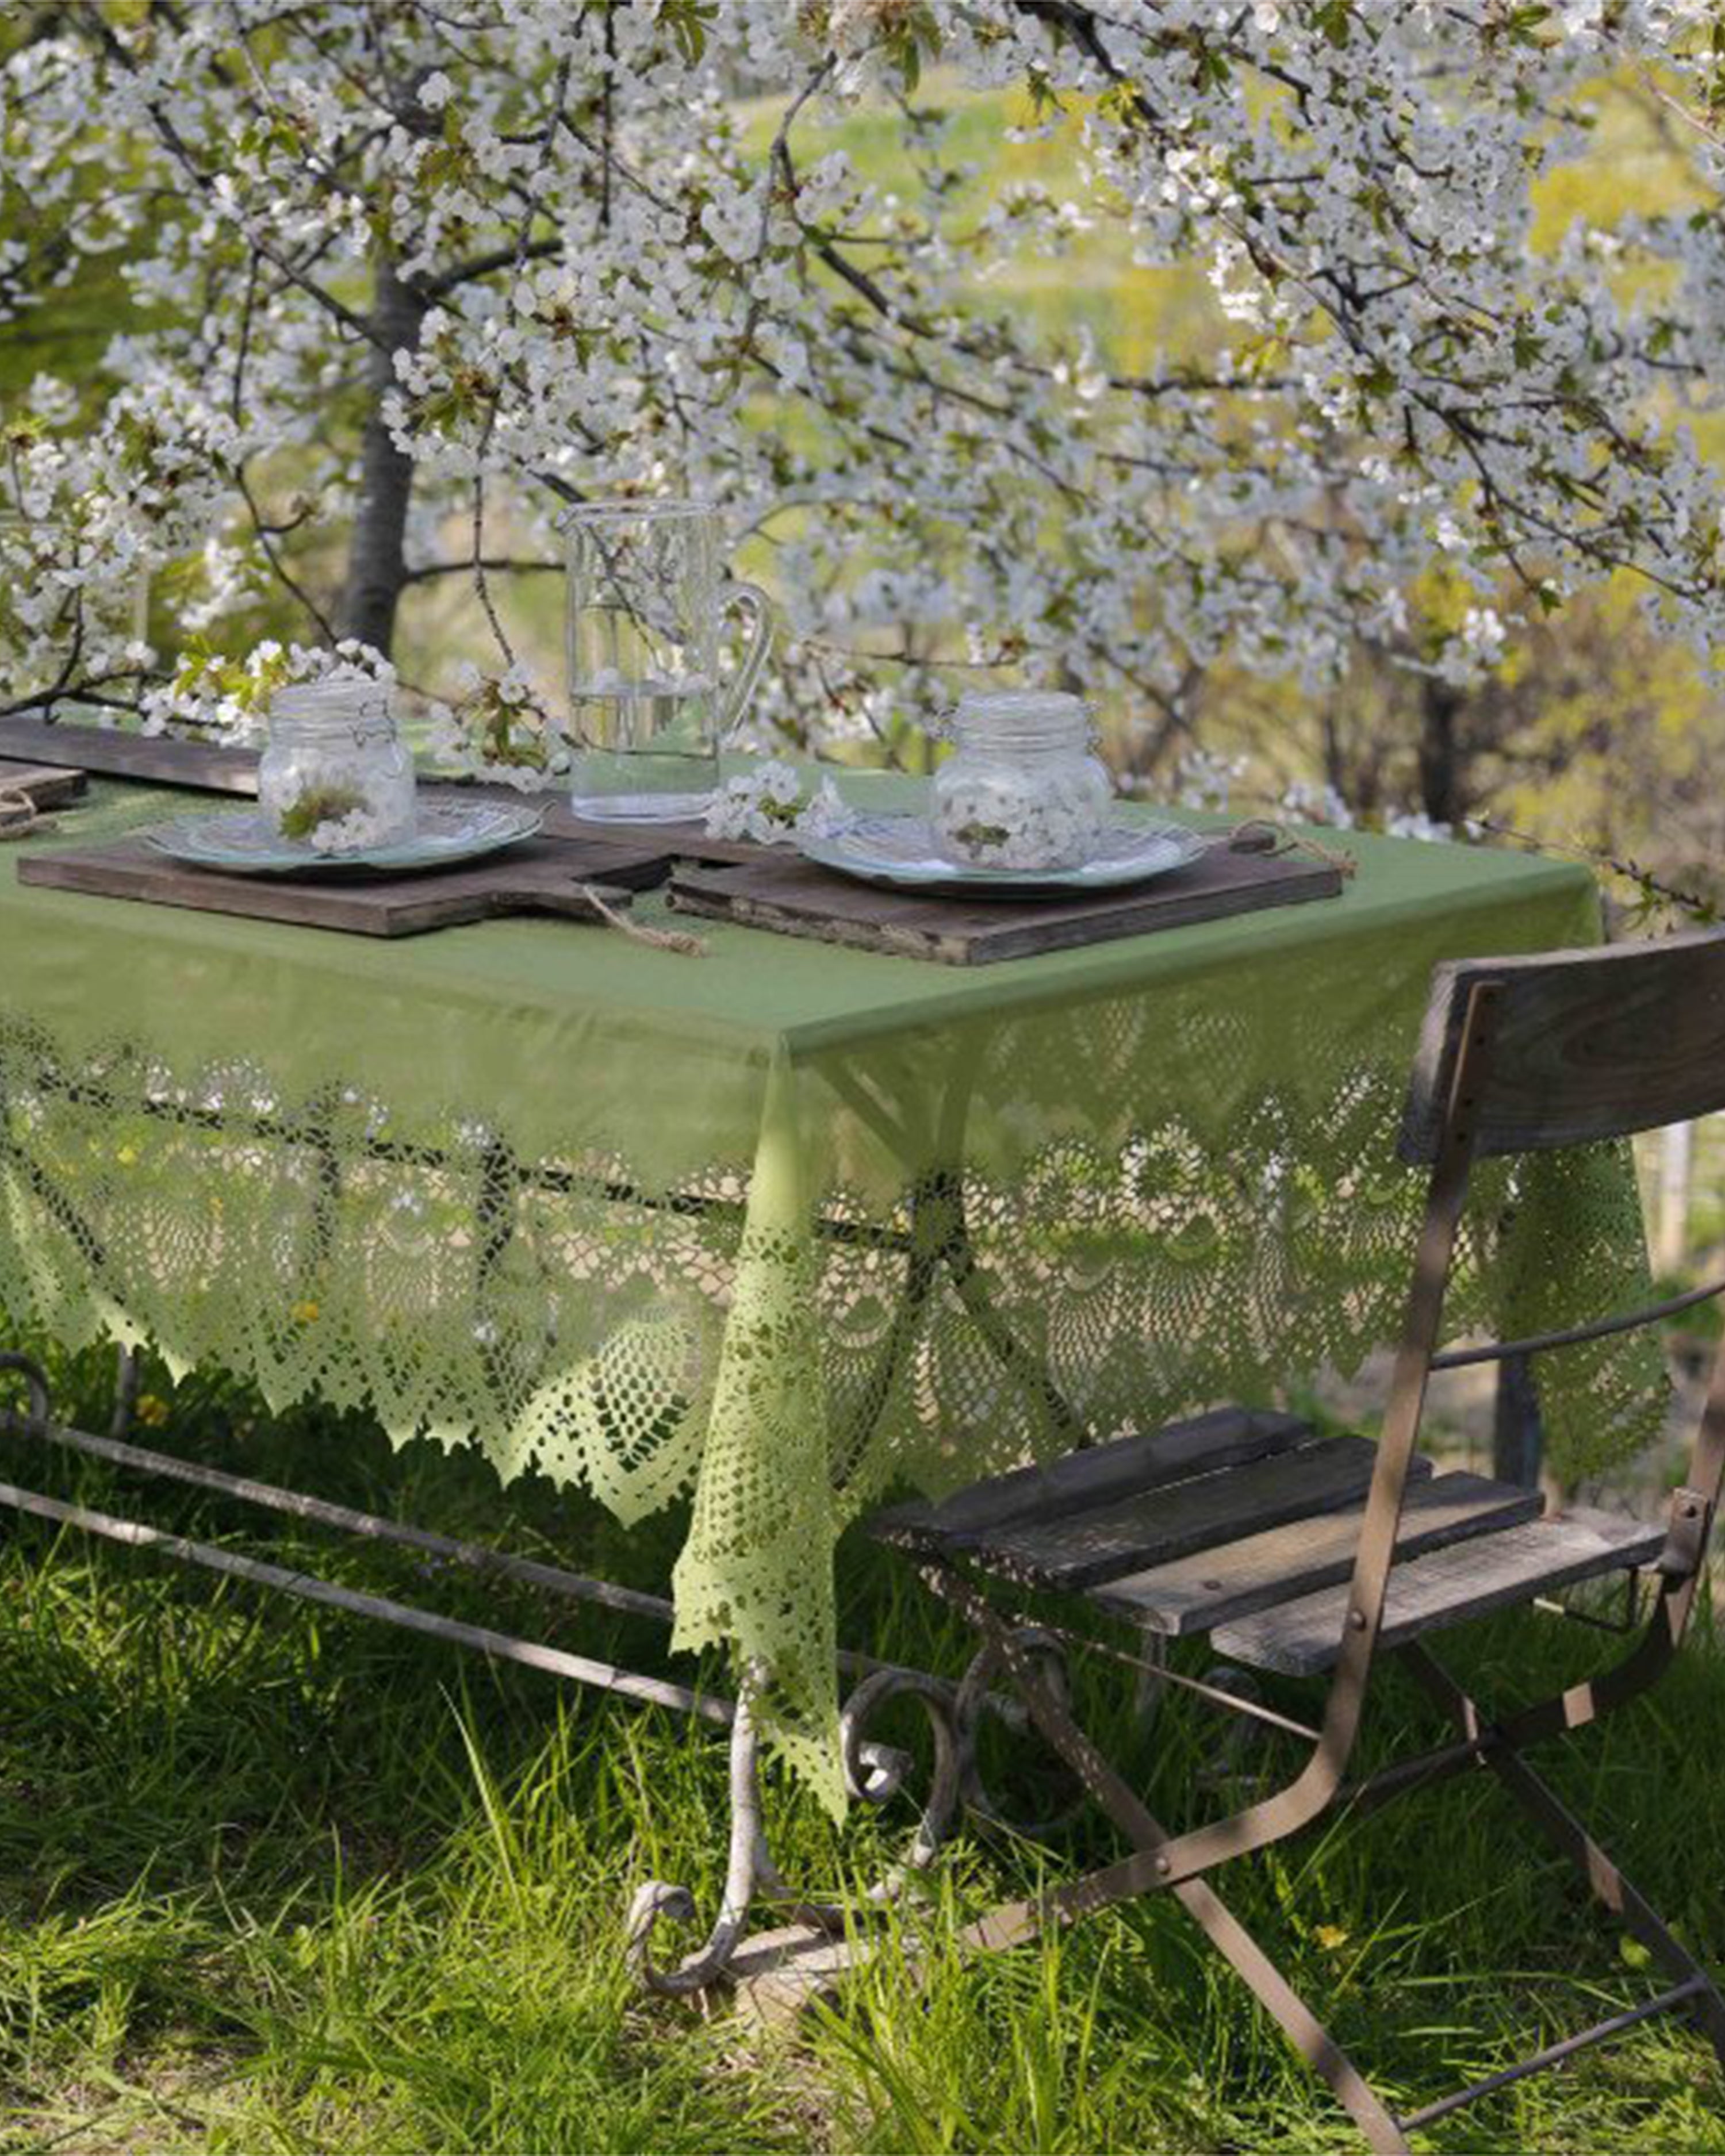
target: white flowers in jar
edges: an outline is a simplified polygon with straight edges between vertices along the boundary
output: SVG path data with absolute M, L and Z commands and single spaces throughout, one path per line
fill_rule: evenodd
M 329 678 L 282 688 L 271 701 L 269 742 L 259 766 L 259 800 L 263 814 L 280 838 L 321 856 L 341 856 L 404 840 L 413 834 L 416 820 L 415 775 L 411 755 L 398 735 L 385 685 L 363 678 Z
M 1113 789 L 1108 770 L 1095 753 L 1089 709 L 1078 696 L 1052 692 L 1005 691 L 965 696 L 951 726 L 956 750 L 935 773 L 932 790 L 932 823 L 937 844 L 945 857 L 963 866 L 1026 872 L 1076 867 L 1095 855 L 1108 825 Z

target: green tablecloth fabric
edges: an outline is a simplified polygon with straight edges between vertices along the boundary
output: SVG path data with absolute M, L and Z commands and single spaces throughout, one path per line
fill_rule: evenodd
M 531 1466 L 591 1488 L 628 1522 L 692 1491 L 693 1520 L 675 1581 L 681 1645 L 727 1640 L 774 1672 L 776 1732 L 797 1765 L 834 1803 L 832 1546 L 845 1525 L 897 1479 L 932 1490 L 1225 1396 L 1259 1399 L 1324 1366 L 1348 1371 L 1394 1330 L 1423 1191 L 1394 1155 L 1403 1089 L 1432 967 L 1442 957 L 1594 942 L 1597 896 L 1583 871 L 1511 854 L 1350 836 L 1359 872 L 1340 899 L 969 972 L 705 924 L 705 958 L 655 952 L 614 932 L 529 919 L 388 943 L 21 887 L 18 844 L 0 848 L 0 1306 L 76 1344 L 109 1332 L 253 1375 L 274 1404 L 313 1393 L 374 1409 L 393 1435 L 480 1444 L 506 1477 Z M 1451 1323 L 1534 1331 L 1623 1303 L 1645 1271 L 1628 1159 L 1610 1151 L 1484 1174 Z M 1647 1440 L 1663 1404 L 1645 1348 L 1607 1342 L 1551 1363 L 1544 1395 L 1559 1461 L 1582 1476 Z M 75 837 L 194 804 L 110 785 L 60 827 Z

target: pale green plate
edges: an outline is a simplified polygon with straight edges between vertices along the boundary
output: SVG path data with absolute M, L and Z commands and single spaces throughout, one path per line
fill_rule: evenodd
M 305 845 L 284 841 L 261 813 L 254 809 L 178 819 L 141 833 L 153 847 L 189 865 L 242 875 L 336 875 L 359 870 L 399 874 L 432 870 L 488 855 L 533 835 L 540 828 L 545 810 L 524 804 L 480 802 L 421 803 L 417 828 L 412 838 L 392 844 L 336 855 L 319 853 Z
M 1049 870 L 995 870 L 957 864 L 942 855 L 928 819 L 904 814 L 861 815 L 845 830 L 820 838 L 800 837 L 796 843 L 806 859 L 871 884 L 973 896 L 1063 896 L 1142 883 L 1190 864 L 1204 852 L 1207 842 L 1202 835 L 1178 824 L 1120 820 L 1106 832 L 1096 854 L 1077 867 Z

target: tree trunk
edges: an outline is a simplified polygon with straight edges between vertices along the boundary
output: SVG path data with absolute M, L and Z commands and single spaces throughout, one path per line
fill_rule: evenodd
M 1420 734 L 1418 753 L 1421 806 L 1431 820 L 1453 825 L 1465 813 L 1463 757 L 1459 736 L 1464 701 L 1463 692 L 1451 684 L 1428 675 L 1421 680 Z
M 382 342 L 372 349 L 367 370 L 369 403 L 363 438 L 361 499 L 353 529 L 341 614 L 341 631 L 388 654 L 391 649 L 398 605 L 406 579 L 404 540 L 413 479 L 413 461 L 396 448 L 383 416 L 383 398 L 395 383 L 394 354 L 415 346 L 429 302 L 397 277 L 391 259 L 379 254 L 372 325 Z

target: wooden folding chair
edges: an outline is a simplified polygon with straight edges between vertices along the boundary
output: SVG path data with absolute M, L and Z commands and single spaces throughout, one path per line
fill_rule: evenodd
M 1430 1171 L 1429 1194 L 1381 1440 L 1323 1440 L 1287 1415 L 1230 1410 L 979 1484 L 944 1502 L 880 1515 L 875 1532 L 915 1558 L 928 1584 L 981 1633 L 984 1676 L 1009 1675 L 1037 1727 L 1132 1844 L 1132 1854 L 1037 1901 L 997 1907 L 966 1933 L 976 1948 L 1006 1947 L 1044 1927 L 1152 1890 L 1173 1892 L 1331 2087 L 1376 2151 L 1404 2151 L 1407 2133 L 1656 2015 L 1684 2012 L 1707 2034 L 1725 2066 L 1725 2002 L 1709 1976 L 1527 1762 L 1528 1747 L 1582 1727 L 1647 1689 L 1673 1656 L 1692 1609 L 1725 1466 L 1725 1344 L 1716 1359 L 1686 1480 L 1658 1527 L 1593 1511 L 1546 1512 L 1537 1492 L 1462 1474 L 1435 1475 L 1414 1450 L 1431 1371 L 1547 1353 L 1635 1328 L 1725 1289 L 1725 1281 L 1656 1306 L 1530 1339 L 1440 1353 L 1444 1297 L 1472 1164 L 1480 1158 L 1611 1140 L 1725 1108 L 1725 933 L 1602 951 L 1450 963 L 1438 969 L 1408 1104 L 1402 1151 Z M 1358 1810 L 1477 1767 L 1489 1770 L 1670 1979 L 1661 1993 L 1405 2117 L 1395 2118 L 1206 1880 L 1222 1864 L 1285 1839 L 1341 1804 Z M 1219 1822 L 1169 1834 L 1079 1725 L 1050 1667 L 1047 1637 L 1000 1609 L 999 1584 L 1077 1591 L 1152 1635 L 1206 1634 L 1228 1661 L 1291 1675 L 1331 1671 L 1327 1702 L 1315 1727 L 1267 1715 L 1310 1742 L 1304 1768 L 1283 1787 Z M 1615 1666 L 1556 1696 L 1494 1719 L 1440 1664 L 1425 1635 L 1584 1579 L 1649 1567 L 1656 1590 L 1645 1630 Z M 1347 1782 L 1377 1656 L 1393 1651 L 1455 1726 L 1455 1741 Z

